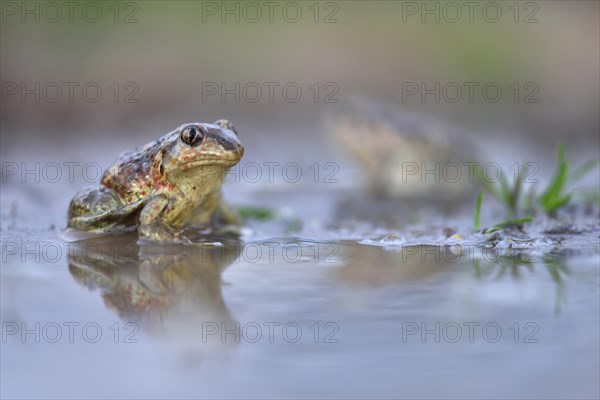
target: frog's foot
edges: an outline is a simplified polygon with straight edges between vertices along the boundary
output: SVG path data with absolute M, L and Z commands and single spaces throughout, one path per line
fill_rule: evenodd
M 165 215 L 165 211 L 169 203 L 169 199 L 165 195 L 160 195 L 152 198 L 146 205 L 141 212 L 138 225 L 138 233 L 140 241 L 144 241 L 158 243 L 191 244 L 191 241 L 183 235 L 182 231 L 174 229 L 164 223 Z
M 213 233 L 220 235 L 235 235 L 239 236 L 241 232 L 240 229 L 243 224 L 243 220 L 237 211 L 226 203 L 222 202 L 220 205 L 211 222 Z
M 212 229 L 211 233 L 214 235 L 219 236 L 234 236 L 238 237 L 241 236 L 241 227 L 238 225 L 216 225 L 218 226 L 213 226 Z
M 157 221 L 155 221 L 149 224 L 140 224 L 138 227 L 138 234 L 141 241 L 168 244 L 183 244 L 188 245 L 192 244 L 191 240 L 182 233 L 184 231 L 174 230 Z

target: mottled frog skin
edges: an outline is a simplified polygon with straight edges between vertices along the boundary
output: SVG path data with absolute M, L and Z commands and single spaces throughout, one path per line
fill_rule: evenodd
M 241 160 L 244 150 L 231 123 L 226 120 L 219 120 L 212 124 L 202 123 L 186 124 L 150 143 L 121 155 L 103 175 L 100 188 L 83 190 L 74 197 L 69 205 L 68 226 L 77 230 L 98 233 L 105 233 L 124 228 L 137 227 L 140 239 L 158 242 L 190 242 L 183 234 L 184 230 L 190 228 L 213 232 L 224 226 L 235 226 L 240 222 L 237 214 L 225 204 L 222 198 L 221 185 L 227 171 Z

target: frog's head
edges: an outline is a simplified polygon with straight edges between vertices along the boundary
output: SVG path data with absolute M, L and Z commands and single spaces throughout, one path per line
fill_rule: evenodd
M 226 120 L 218 120 L 212 124 L 204 123 L 192 123 L 183 125 L 173 133 L 173 141 L 170 147 L 162 154 L 162 167 L 166 171 L 172 173 L 182 172 L 203 167 L 210 169 L 215 167 L 226 170 L 239 162 L 243 155 L 244 149 L 232 124 Z

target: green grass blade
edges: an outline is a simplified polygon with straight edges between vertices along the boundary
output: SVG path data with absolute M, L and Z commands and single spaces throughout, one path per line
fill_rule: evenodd
M 241 217 L 245 219 L 251 218 L 259 220 L 269 220 L 274 218 L 274 213 L 271 209 L 259 207 L 239 207 L 237 210 Z
M 489 193 L 495 198 L 501 201 L 502 201 L 502 197 L 500 193 L 498 191 L 495 185 L 484 176 L 483 171 L 481 167 L 478 167 L 474 169 L 477 180 L 481 183 L 485 190 Z
M 527 169 L 524 164 L 519 171 L 514 184 L 513 189 L 511 195 L 513 213 L 514 212 L 516 213 L 519 203 L 521 192 L 522 186 Z
M 479 231 L 480 229 L 480 222 L 481 208 L 484 195 L 484 191 L 480 191 L 478 195 L 476 206 L 474 214 L 473 230 L 475 231 Z
M 557 171 L 553 179 L 544 193 L 540 196 L 540 203 L 546 212 L 553 212 L 565 205 L 570 200 L 570 196 L 563 193 L 567 183 L 569 167 L 568 163 L 565 158 L 565 153 L 564 146 L 559 146 Z
M 494 228 L 498 228 L 496 229 L 512 226 L 516 226 L 521 225 L 525 223 L 530 222 L 532 221 L 532 217 L 527 217 L 523 218 L 517 219 L 512 219 L 506 220 L 495 225 L 494 224 Z
M 569 202 L 571 198 L 571 193 L 560 198 L 553 199 L 553 200 L 549 205 L 550 210 L 554 211 L 559 209 L 564 206 Z

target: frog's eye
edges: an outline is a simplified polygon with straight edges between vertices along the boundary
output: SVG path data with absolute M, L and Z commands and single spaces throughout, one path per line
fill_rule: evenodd
M 180 135 L 182 141 L 187 144 L 191 146 L 199 145 L 202 141 L 204 137 L 205 133 L 204 129 L 200 126 L 196 125 L 190 125 L 183 128 Z
M 214 124 L 219 126 L 222 128 L 227 129 L 233 131 L 237 136 L 238 134 L 238 133 L 231 122 L 225 119 L 222 119 L 215 121 Z

